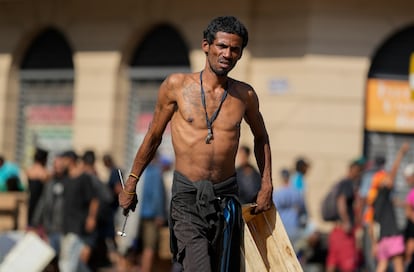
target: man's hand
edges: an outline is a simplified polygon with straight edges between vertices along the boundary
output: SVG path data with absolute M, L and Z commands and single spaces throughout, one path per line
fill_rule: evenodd
M 120 191 L 122 192 L 118 195 L 119 200 L 119 204 L 124 210 L 123 209 L 123 214 L 126 216 L 129 212 L 130 210 L 135 211 L 138 201 L 136 193 L 134 194 L 129 194 L 124 191 Z
M 266 211 L 270 209 L 273 203 L 272 196 L 273 188 L 271 184 L 264 186 L 262 182 L 262 187 L 258 193 L 256 201 L 257 205 L 253 211 L 252 209 L 252 213 L 255 214 L 260 213 Z

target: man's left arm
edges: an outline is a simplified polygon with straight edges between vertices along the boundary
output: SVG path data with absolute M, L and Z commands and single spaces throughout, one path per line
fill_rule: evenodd
M 272 202 L 272 193 L 273 189 L 272 178 L 271 152 L 268 134 L 264 122 L 263 118 L 259 110 L 259 104 L 258 97 L 252 88 L 248 93 L 248 97 L 246 107 L 245 120 L 249 125 L 254 137 L 254 151 L 256 160 L 261 176 L 261 187 L 256 200 L 257 206 L 254 212 L 257 213 L 270 209 Z

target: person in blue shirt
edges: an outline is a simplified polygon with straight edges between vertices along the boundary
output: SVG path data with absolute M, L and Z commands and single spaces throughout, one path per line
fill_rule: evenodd
M 141 266 L 141 271 L 146 272 L 152 271 L 155 254 L 158 244 L 160 227 L 164 225 L 166 221 L 166 209 L 165 190 L 164 186 L 162 165 L 157 154 L 155 157 L 147 167 L 143 174 L 143 188 L 141 201 L 140 218 L 139 238 L 141 239 L 143 248 Z
M 294 247 L 296 242 L 300 241 L 302 230 L 302 226 L 301 217 L 306 213 L 305 204 L 303 196 L 299 190 L 290 185 L 289 176 L 289 171 L 284 168 L 281 172 L 282 182 L 282 186 L 278 189 L 273 192 L 273 200 L 277 208 L 282 221 L 287 232 L 288 236 Z
M 308 162 L 303 158 L 299 158 L 298 160 L 297 158 L 295 169 L 296 169 L 295 173 L 291 176 L 290 183 L 292 187 L 297 189 L 298 190 L 303 194 L 304 194 L 306 185 L 305 176 L 310 166 L 309 162 Z
M 16 191 L 23 191 L 23 185 L 21 184 L 20 177 L 20 170 L 18 166 L 12 162 L 6 161 L 4 157 L 0 155 L 0 192 L 5 192 L 11 190 Z M 13 181 L 14 185 L 12 186 L 16 188 L 9 188 L 10 184 L 10 181 Z M 8 187 L 8 183 L 9 181 L 9 185 Z

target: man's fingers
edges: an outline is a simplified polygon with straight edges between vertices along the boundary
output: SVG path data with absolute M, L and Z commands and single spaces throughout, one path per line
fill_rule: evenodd
M 126 203 L 121 204 L 120 206 L 124 208 L 123 210 L 123 214 L 126 216 L 129 212 L 130 211 L 134 212 L 136 208 L 138 202 L 137 195 L 135 194 L 132 199 L 131 199 Z
M 251 210 L 251 214 L 254 214 L 255 215 L 260 213 L 263 212 L 263 208 L 262 208 L 258 206 L 255 207 L 255 208 Z
M 266 211 L 270 209 L 271 207 L 271 205 L 267 205 L 267 204 L 263 206 L 259 205 L 255 207 L 255 208 L 251 210 L 251 214 L 258 214 Z

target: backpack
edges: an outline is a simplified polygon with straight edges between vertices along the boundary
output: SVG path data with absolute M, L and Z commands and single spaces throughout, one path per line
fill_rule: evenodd
M 321 204 L 321 212 L 323 220 L 328 221 L 335 221 L 339 219 L 339 215 L 337 205 L 337 199 L 339 191 L 339 188 L 340 182 L 335 183 L 330 190 L 325 196 Z

